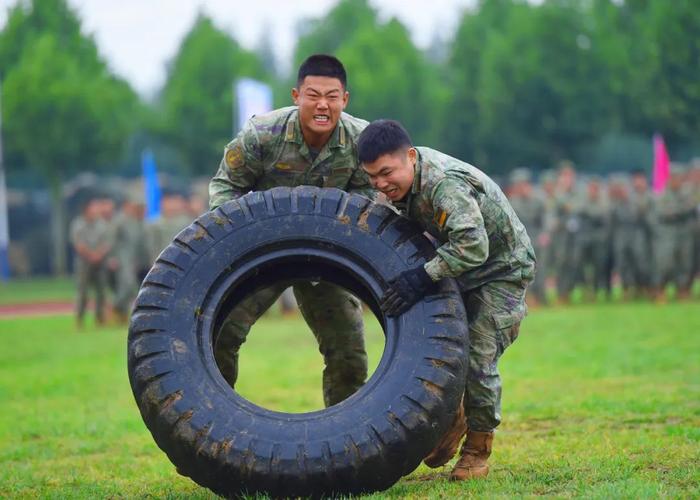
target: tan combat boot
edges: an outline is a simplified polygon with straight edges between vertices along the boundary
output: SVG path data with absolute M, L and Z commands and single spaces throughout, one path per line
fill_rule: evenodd
M 464 404 L 460 403 L 458 410 L 449 429 L 445 433 L 439 442 L 429 455 L 424 459 L 424 463 L 429 467 L 436 468 L 446 464 L 454 456 L 458 449 L 461 441 L 467 430 L 466 420 L 463 405 Z
M 454 468 L 449 479 L 459 481 L 486 477 L 489 471 L 489 467 L 487 461 L 491 453 L 493 440 L 494 436 L 494 432 L 485 432 L 469 431 L 461 450 L 461 456 Z

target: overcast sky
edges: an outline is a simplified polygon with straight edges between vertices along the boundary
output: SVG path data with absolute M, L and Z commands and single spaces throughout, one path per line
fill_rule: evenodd
M 325 15 L 337 0 L 254 0 L 250 1 L 230 0 L 67 0 L 79 12 L 85 32 L 93 34 L 100 51 L 115 72 L 128 80 L 142 94 L 149 95 L 161 86 L 165 77 L 165 63 L 174 56 L 183 37 L 192 25 L 197 14 L 201 10 L 212 18 L 218 27 L 230 33 L 245 47 L 254 48 L 261 38 L 263 30 L 270 30 L 279 66 L 288 68 L 295 41 L 295 26 L 300 19 Z M 476 0 L 369 0 L 377 8 L 383 20 L 395 16 L 408 27 L 416 44 L 423 48 L 427 47 L 437 31 L 445 38 L 452 36 L 464 8 L 474 4 Z M 16 4 L 18 0 L 0 0 L 0 26 L 4 27 L 9 7 Z

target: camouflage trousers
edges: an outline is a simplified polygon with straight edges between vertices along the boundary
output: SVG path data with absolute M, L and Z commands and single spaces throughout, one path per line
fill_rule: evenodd
M 125 261 L 122 261 L 119 268 L 116 272 L 116 288 L 114 298 L 114 310 L 122 314 L 127 314 L 131 307 L 132 302 L 135 298 L 138 292 L 139 286 L 138 273 L 134 266 Z
M 668 224 L 657 229 L 654 250 L 654 255 L 656 259 L 656 272 L 655 284 L 659 289 L 672 282 L 681 290 L 688 290 L 692 284 L 693 276 L 693 261 L 694 243 L 692 237 L 692 228 L 686 224 Z
M 500 375 L 498 369 L 498 362 L 505 350 L 517 339 L 521 322 L 528 311 L 525 303 L 526 285 L 504 281 L 494 281 L 462 294 L 469 323 L 470 347 L 464 399 L 464 407 L 469 429 L 482 432 L 492 431 L 501 423 L 501 402 L 502 388 Z
M 332 406 L 347 398 L 363 385 L 367 376 L 367 356 L 365 351 L 363 314 L 361 302 L 351 294 L 338 286 L 328 283 L 295 282 L 292 288 L 300 310 L 316 339 L 325 364 L 322 381 L 325 406 Z M 267 309 L 274 304 L 290 283 L 281 283 L 257 291 L 240 302 L 231 312 L 222 326 L 215 345 L 214 354 L 221 373 L 233 388 L 237 380 L 239 351 L 252 326 Z
M 77 261 L 75 267 L 77 287 L 76 317 L 80 323 L 83 319 L 87 305 L 88 293 L 88 289 L 93 287 L 95 295 L 95 318 L 98 323 L 104 323 L 104 317 L 105 286 L 106 276 L 103 264 L 92 264 L 82 261 Z
M 576 283 L 581 283 L 589 289 L 596 291 L 609 289 L 609 278 L 610 246 L 607 234 L 591 233 L 580 233 L 576 240 L 576 253 L 579 273 Z
M 641 229 L 633 228 L 620 228 L 616 230 L 613 241 L 614 261 L 614 269 L 619 273 L 624 289 L 650 287 L 652 283 L 651 274 L 652 264 L 651 266 L 652 257 L 650 241 L 647 236 Z

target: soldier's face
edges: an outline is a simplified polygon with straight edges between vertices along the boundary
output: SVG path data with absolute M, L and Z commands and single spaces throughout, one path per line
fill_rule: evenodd
M 408 194 L 412 186 L 414 178 L 414 168 L 417 158 L 417 151 L 413 148 L 408 148 L 397 152 L 380 156 L 374 162 L 361 164 L 364 170 L 365 170 L 373 187 L 384 194 L 392 201 L 400 201 Z
M 632 179 L 632 183 L 634 188 L 636 192 L 641 193 L 646 192 L 648 187 L 648 183 L 646 177 L 642 175 L 634 175 Z
M 292 89 L 292 99 L 299 109 L 300 121 L 303 133 L 329 137 L 335 128 L 342 112 L 348 103 L 349 95 L 338 78 L 315 76 L 307 76 L 299 87 Z

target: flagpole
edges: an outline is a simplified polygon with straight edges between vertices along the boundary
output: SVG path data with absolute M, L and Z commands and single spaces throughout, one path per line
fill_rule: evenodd
M 8 253 L 9 241 L 9 231 L 8 219 L 7 196 L 4 163 L 3 159 L 2 136 L 2 79 L 0 76 L 0 280 L 4 282 L 9 280 L 10 276 Z

